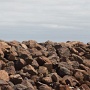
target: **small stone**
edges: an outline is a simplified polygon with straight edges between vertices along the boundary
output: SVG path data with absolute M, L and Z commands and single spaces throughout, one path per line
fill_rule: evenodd
M 46 67 L 42 66 L 40 66 L 38 72 L 40 76 L 46 76 L 48 73 L 48 71 Z
M 0 79 L 1 79 L 5 81 L 9 81 L 9 77 L 8 73 L 4 70 L 0 70 Z
M 38 74 L 38 72 L 34 69 L 35 68 L 30 65 L 28 65 L 24 67 L 23 70 L 24 72 L 28 72 L 29 74 L 34 75 Z
M 52 78 L 50 77 L 44 77 L 44 79 L 43 77 L 41 81 L 46 84 L 51 84 L 52 82 Z
M 21 83 L 23 79 L 22 78 L 19 74 L 15 74 L 17 75 L 10 75 L 10 81 L 14 83 L 15 84 L 20 84 Z
M 44 84 L 40 86 L 39 89 L 40 90 L 52 90 L 51 87 L 47 86 L 49 85 Z

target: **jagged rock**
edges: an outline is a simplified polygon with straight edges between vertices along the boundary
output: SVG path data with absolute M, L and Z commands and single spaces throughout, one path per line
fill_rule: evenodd
M 34 69 L 35 68 L 30 65 L 28 65 L 24 67 L 23 70 L 25 72 L 27 72 L 31 74 L 31 75 L 35 75 L 39 73 Z
M 42 56 L 38 58 L 37 61 L 38 62 L 40 66 L 44 65 L 44 63 L 51 63 L 51 61 L 46 57 Z
M 0 41 L 0 90 L 89 90 L 90 88 L 90 46 L 89 44 L 85 44 L 81 42 L 77 41 L 70 41 L 58 43 L 50 41 L 47 41 L 43 43 L 39 43 L 33 40 L 26 41 L 20 42 L 14 40 L 14 41 L 7 42 L 5 41 Z
M 14 83 L 16 86 L 16 84 L 20 84 L 21 83 L 23 79 L 22 78 L 19 74 L 15 74 L 17 75 L 10 75 L 10 81 Z
M 33 86 L 29 81 L 30 80 L 23 80 L 22 85 L 25 85 L 28 89 L 29 90 L 35 90 Z

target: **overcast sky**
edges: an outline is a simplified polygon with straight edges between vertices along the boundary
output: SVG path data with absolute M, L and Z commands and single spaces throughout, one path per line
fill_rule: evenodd
M 90 38 L 90 0 L 0 0 L 0 39 L 8 40 L 12 40 L 15 39 L 21 41 L 23 40 L 34 39 L 41 42 L 42 41 L 50 40 L 55 41 L 60 41 L 75 40 L 79 40 L 84 42 L 88 42 Z

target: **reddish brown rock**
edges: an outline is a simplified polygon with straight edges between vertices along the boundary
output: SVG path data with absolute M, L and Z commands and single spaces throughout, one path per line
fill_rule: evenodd
M 28 65 L 24 67 L 23 70 L 25 72 L 27 72 L 31 74 L 31 75 L 35 75 L 39 73 L 34 69 L 35 68 L 30 65 Z
M 46 57 L 42 56 L 38 58 L 37 61 L 38 62 L 40 66 L 44 65 L 44 63 L 51 63 L 51 61 Z

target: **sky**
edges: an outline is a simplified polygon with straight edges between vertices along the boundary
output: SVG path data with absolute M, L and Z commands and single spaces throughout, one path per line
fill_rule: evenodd
M 58 41 L 67 41 L 71 40 L 72 41 L 76 41 L 89 42 L 90 34 L 90 0 L 0 0 L 0 39 L 7 40 L 16 40 L 20 41 L 32 39 L 37 41 L 40 42 L 46 41 L 48 40 L 60 42 Z

